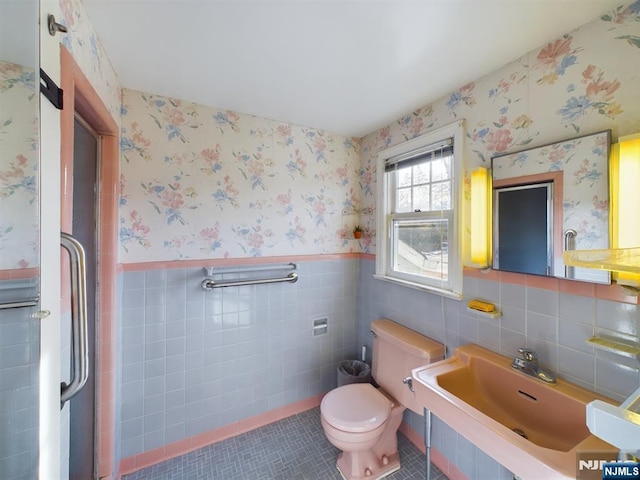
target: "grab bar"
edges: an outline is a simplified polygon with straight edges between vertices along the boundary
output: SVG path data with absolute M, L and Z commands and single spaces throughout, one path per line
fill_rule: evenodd
M 69 234 L 61 232 L 61 246 L 69 253 L 70 265 L 72 316 L 72 378 L 68 386 L 65 382 L 61 382 L 61 409 L 65 402 L 77 394 L 84 386 L 88 378 L 89 370 L 87 317 L 86 286 L 86 266 L 85 253 L 81 244 Z
M 295 283 L 298 279 L 298 275 L 294 272 L 284 277 L 275 278 L 253 279 L 225 281 L 216 281 L 210 278 L 206 278 L 202 281 L 201 286 L 205 291 L 209 291 L 218 288 L 259 284 L 264 284 L 286 282 Z
M 264 271 L 285 270 L 297 270 L 297 264 L 293 263 L 286 263 L 284 264 L 275 264 L 253 265 L 226 267 L 204 267 L 204 271 L 209 278 L 215 274 L 243 273 Z

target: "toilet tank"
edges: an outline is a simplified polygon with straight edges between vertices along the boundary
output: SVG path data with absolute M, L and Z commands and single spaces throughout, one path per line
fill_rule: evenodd
M 374 335 L 373 347 L 372 373 L 376 382 L 388 393 L 403 405 L 420 415 L 423 415 L 423 406 L 415 400 L 415 396 L 403 381 L 406 377 L 410 377 L 413 369 L 445 358 L 445 346 L 437 341 L 416 332 L 388 319 L 378 319 L 371 322 L 371 328 Z

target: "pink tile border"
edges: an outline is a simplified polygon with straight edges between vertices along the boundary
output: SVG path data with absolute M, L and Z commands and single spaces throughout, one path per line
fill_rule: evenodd
M 399 431 L 404 434 L 411 443 L 419 450 L 424 454 L 426 453 L 426 448 L 424 442 L 424 438 L 413 429 L 408 423 L 402 422 L 399 428 Z
M 233 423 L 159 448 L 130 457 L 122 459 L 120 463 L 120 475 L 124 475 L 198 449 L 203 447 L 244 433 L 319 406 L 324 393 L 298 402 L 275 409 L 256 416 Z
M 292 256 L 274 257 L 242 258 L 204 259 L 185 260 L 163 261 L 133 263 L 121 264 L 122 271 L 141 271 L 163 269 L 210 267 L 215 267 L 255 265 L 309 261 L 322 261 L 352 259 L 360 258 L 361 254 L 355 253 L 343 253 L 341 254 L 335 254 Z
M 490 269 L 484 270 L 464 267 L 464 276 L 499 282 L 519 285 L 602 299 L 634 304 L 639 304 L 640 297 L 625 296 L 617 284 L 603 285 L 540 276 L 498 271 Z M 277 263 L 355 259 L 359 259 L 375 261 L 375 255 L 363 253 L 343 253 L 341 254 L 309 255 L 280 257 L 206 259 L 163 261 L 117 264 L 114 274 L 131 271 L 140 271 L 164 269 L 235 266 L 240 265 L 261 265 Z
M 0 280 L 9 280 L 22 279 L 35 278 L 39 276 L 39 268 L 25 268 L 23 269 L 18 269 L 0 270 Z
M 495 281 L 497 282 L 515 284 L 565 293 L 631 304 L 639 304 L 640 297 L 634 297 L 625 295 L 620 287 L 615 283 L 608 285 L 594 284 L 557 278 L 538 276 L 491 270 L 487 272 L 472 268 L 464 267 L 464 276 L 469 277 Z

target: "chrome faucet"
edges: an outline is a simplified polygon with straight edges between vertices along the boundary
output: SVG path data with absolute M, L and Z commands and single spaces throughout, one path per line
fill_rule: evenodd
M 518 348 L 518 352 L 523 356 L 514 358 L 511 367 L 533 377 L 537 378 L 546 383 L 556 383 L 556 375 L 552 372 L 546 370 L 539 366 L 537 353 L 533 350 L 525 348 Z

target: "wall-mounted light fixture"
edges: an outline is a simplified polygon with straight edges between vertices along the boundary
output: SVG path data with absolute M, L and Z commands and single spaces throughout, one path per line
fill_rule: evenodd
M 613 145 L 610 163 L 610 178 L 611 184 L 610 209 L 612 230 L 611 235 L 613 249 L 624 249 L 640 247 L 640 224 L 638 220 L 640 212 L 640 134 L 623 137 L 620 137 L 618 143 Z M 620 271 L 613 274 L 618 284 L 640 288 L 640 274 Z
M 490 224 L 491 214 L 491 200 L 492 196 L 491 181 L 491 174 L 490 170 L 484 167 L 478 167 L 470 172 L 471 194 L 470 218 L 471 236 L 471 266 L 478 268 L 488 268 L 491 264 L 491 228 Z

